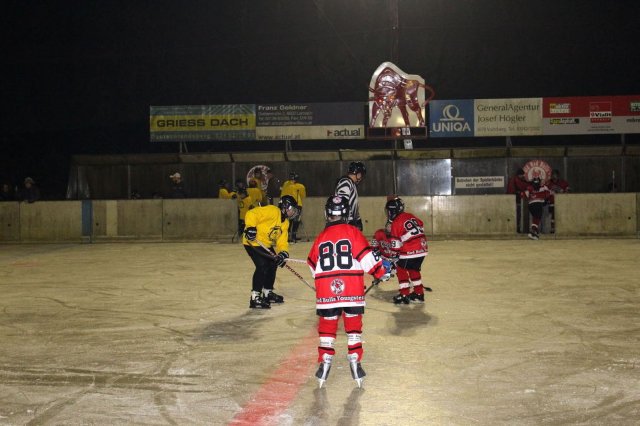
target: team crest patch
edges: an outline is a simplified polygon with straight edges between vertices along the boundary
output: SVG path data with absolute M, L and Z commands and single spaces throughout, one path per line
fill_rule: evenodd
M 345 287 L 345 283 L 342 280 L 338 279 L 334 279 L 330 284 L 331 289 L 334 294 L 339 295 L 343 293 Z

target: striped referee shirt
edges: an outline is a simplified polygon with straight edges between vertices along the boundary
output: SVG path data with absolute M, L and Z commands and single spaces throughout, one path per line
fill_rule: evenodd
M 349 176 L 342 176 L 337 183 L 335 191 L 335 195 L 346 197 L 348 199 L 349 203 L 348 222 L 360 220 L 358 198 L 357 188 L 355 183 L 351 179 Z

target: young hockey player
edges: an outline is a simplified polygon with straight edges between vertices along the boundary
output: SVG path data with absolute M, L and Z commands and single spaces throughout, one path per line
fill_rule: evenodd
M 370 243 L 372 248 L 385 260 L 391 265 L 391 272 L 396 272 L 396 263 L 398 259 L 398 253 L 392 249 L 390 237 L 391 226 L 391 222 L 387 221 L 384 229 L 378 229 L 374 234 L 373 238 Z
M 532 222 L 530 226 L 530 231 L 528 235 L 529 239 L 538 240 L 539 238 L 539 229 L 545 203 L 547 203 L 551 195 L 551 193 L 547 187 L 541 183 L 541 179 L 539 177 L 535 177 L 525 192 L 521 195 L 528 200 L 528 208 L 532 218 Z
M 299 213 L 296 200 L 289 196 L 283 196 L 277 206 L 271 205 L 253 208 L 246 213 L 243 241 L 245 249 L 255 265 L 255 269 L 252 281 L 252 289 L 249 307 L 253 309 L 269 309 L 271 303 L 284 303 L 284 298 L 273 291 L 277 268 L 283 266 L 289 256 L 288 251 L 288 237 L 289 221 Z M 269 249 L 269 252 L 262 248 L 261 244 Z
M 316 312 L 319 317 L 318 327 L 319 337 L 318 357 L 319 367 L 316 373 L 320 388 L 327 379 L 335 351 L 334 346 L 339 318 L 342 317 L 344 329 L 347 336 L 348 356 L 351 374 L 360 388 L 365 374 L 361 364 L 363 353 L 361 337 L 362 331 L 362 318 L 365 306 L 364 283 L 364 272 L 384 281 L 388 280 L 390 275 L 383 265 L 381 258 L 372 250 L 362 232 L 354 226 L 347 224 L 349 207 L 347 197 L 330 196 L 325 205 L 326 227 L 315 240 L 308 255 L 307 262 L 315 279 L 316 293 Z
M 398 197 L 387 202 L 385 206 L 387 217 L 391 224 L 389 239 L 391 244 L 391 249 L 397 253 L 398 259 L 396 263 L 399 286 L 399 294 L 392 299 L 395 304 L 408 304 L 412 301 L 417 302 L 424 302 L 424 289 L 421 277 L 421 266 L 428 251 L 427 239 L 424 233 L 424 224 L 419 218 L 412 214 L 404 211 L 405 206 L 402 200 Z M 413 291 L 409 288 L 413 285 Z
M 251 209 L 255 207 L 254 202 L 250 196 L 249 197 L 246 188 L 240 188 L 236 193 L 237 195 L 236 200 L 238 208 L 238 236 L 242 236 L 245 226 L 245 221 L 246 213 Z

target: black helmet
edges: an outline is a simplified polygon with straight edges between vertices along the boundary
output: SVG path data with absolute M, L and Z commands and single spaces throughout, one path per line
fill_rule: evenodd
M 279 199 L 278 206 L 283 216 L 283 220 L 285 218 L 294 219 L 299 213 L 299 208 L 298 204 L 295 199 L 295 198 L 289 195 L 285 195 Z M 292 214 L 288 214 L 289 211 Z
M 540 188 L 541 184 L 541 179 L 539 177 L 535 177 L 532 181 L 532 186 L 533 184 L 534 189 L 538 190 Z
M 289 175 L 290 180 L 295 180 L 297 181 L 299 177 L 299 175 L 297 173 L 293 172 L 292 171 Z
M 403 201 L 399 198 L 395 198 L 390 200 L 386 203 L 385 208 L 386 213 L 389 220 L 393 220 L 396 217 L 403 212 L 405 207 Z
M 363 175 L 367 174 L 366 173 L 366 168 L 363 162 L 358 161 L 356 162 L 351 162 L 349 166 L 348 173 L 353 174 L 361 173 Z
M 328 218 L 329 216 L 340 217 L 344 220 L 346 220 L 348 215 L 349 205 L 348 199 L 345 197 L 337 195 L 333 195 L 328 198 L 325 204 L 325 217 Z

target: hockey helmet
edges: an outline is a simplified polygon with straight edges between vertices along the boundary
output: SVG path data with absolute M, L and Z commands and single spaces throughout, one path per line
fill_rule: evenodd
M 536 190 L 540 189 L 541 185 L 541 180 L 539 177 L 535 177 L 532 181 L 532 185 Z
M 334 217 L 339 217 L 345 220 L 347 219 L 349 207 L 349 203 L 347 198 L 342 196 L 337 195 L 333 195 L 328 198 L 325 204 L 325 218 Z
M 299 175 L 295 172 L 291 172 L 289 175 L 290 180 L 294 180 L 297 181 L 299 179 Z
M 386 213 L 389 220 L 392 220 L 404 211 L 405 206 L 403 201 L 399 197 L 391 200 L 387 201 L 385 208 Z
M 294 197 L 289 195 L 285 195 L 279 199 L 278 206 L 282 214 L 282 219 L 286 218 L 293 219 L 298 216 L 299 212 L 299 207 L 297 202 Z
M 356 174 L 361 173 L 362 175 L 366 175 L 366 168 L 363 162 L 357 161 L 355 162 L 351 162 L 349 166 L 348 173 L 352 174 Z

